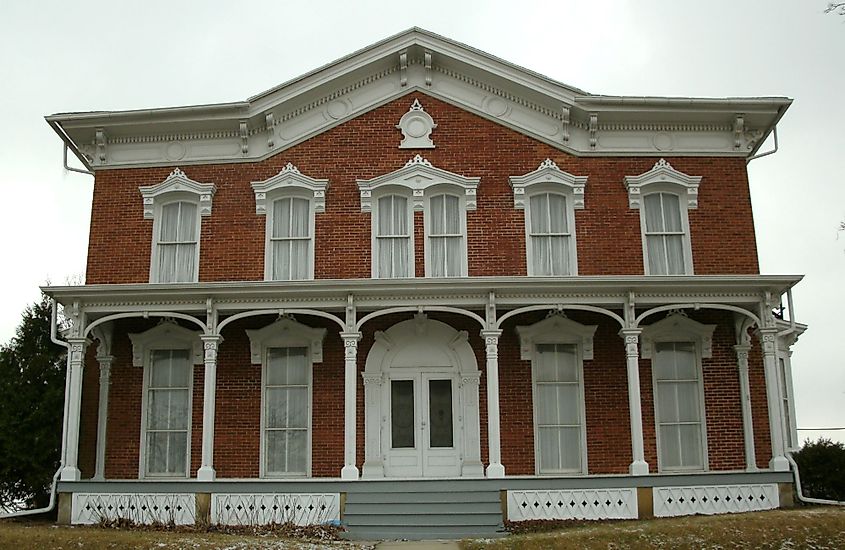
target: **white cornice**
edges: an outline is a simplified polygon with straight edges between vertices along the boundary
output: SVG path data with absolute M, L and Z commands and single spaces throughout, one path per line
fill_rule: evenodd
M 223 104 L 117 112 L 67 113 L 48 116 L 47 120 L 60 135 L 67 134 L 74 150 L 90 169 L 228 162 L 250 162 L 265 158 L 412 91 L 421 91 L 576 155 L 717 155 L 746 157 L 753 153 L 791 102 L 788 98 L 648 98 L 595 96 L 430 32 L 413 28 L 242 102 Z
M 663 341 L 687 341 L 696 343 L 702 358 L 712 358 L 712 335 L 717 325 L 703 324 L 689 318 L 684 314 L 673 312 L 664 318 L 643 328 L 642 337 L 641 356 L 645 359 L 651 359 L 653 355 L 654 344 Z
M 139 187 L 143 202 L 143 214 L 145 219 L 153 219 L 156 199 L 171 192 L 187 192 L 197 196 L 201 216 L 210 216 L 212 209 L 212 200 L 216 190 L 216 185 L 212 183 L 201 183 L 191 179 L 179 168 L 175 168 L 166 179 L 155 185 Z
M 574 209 L 584 209 L 584 192 L 588 176 L 575 176 L 559 169 L 557 165 L 550 159 L 546 159 L 533 171 L 521 176 L 511 176 L 509 180 L 514 192 L 514 207 L 518 209 L 524 209 L 526 189 L 532 185 L 543 184 L 555 184 L 564 186 L 571 194 Z
M 323 357 L 322 344 L 327 330 L 323 328 L 312 328 L 286 317 L 282 317 L 261 329 L 245 330 L 250 341 L 251 364 L 261 364 L 267 349 L 271 347 L 280 347 L 299 346 L 309 348 L 311 356 L 310 360 L 314 363 L 322 363 Z
M 644 188 L 653 184 L 663 184 L 676 186 L 681 188 L 685 194 L 687 207 L 695 209 L 698 205 L 698 190 L 702 176 L 691 176 L 675 169 L 662 157 L 648 172 L 635 176 L 624 176 L 624 183 L 629 193 L 629 207 L 637 209 L 641 207 L 641 202 Z
M 300 189 L 306 191 L 313 198 L 314 212 L 325 212 L 326 191 L 330 182 L 326 179 L 316 179 L 301 173 L 292 163 L 288 162 L 284 168 L 277 174 L 265 180 L 250 183 L 255 193 L 256 205 L 256 213 L 260 215 L 266 214 L 266 201 L 269 194 L 286 189 Z

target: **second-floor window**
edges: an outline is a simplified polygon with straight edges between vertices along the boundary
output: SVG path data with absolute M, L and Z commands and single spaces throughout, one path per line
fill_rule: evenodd
M 273 201 L 268 223 L 268 252 L 269 278 L 273 280 L 297 280 L 310 278 L 311 268 L 312 246 L 310 200 L 296 197 L 285 197 Z
M 199 222 L 198 209 L 195 203 L 184 201 L 166 203 L 161 207 L 157 237 L 155 244 L 154 257 L 155 273 L 154 282 L 168 283 L 177 282 L 192 282 L 197 280 L 197 270 L 199 247 Z
M 686 249 L 688 240 L 682 215 L 679 196 L 672 193 L 654 193 L 645 196 L 643 210 L 645 249 L 648 274 L 657 275 L 675 275 L 687 273 Z
M 572 258 L 574 254 L 567 199 L 564 195 L 553 193 L 542 193 L 530 196 L 528 212 L 528 240 L 527 244 L 529 268 L 529 275 L 540 276 L 565 276 L 574 274 L 574 262 Z
M 461 199 L 454 195 L 440 194 L 431 197 L 429 201 L 429 209 L 426 213 L 428 221 L 428 275 L 434 277 L 458 277 L 466 274 L 464 270 L 466 248 L 464 244 L 464 240 Z
M 413 258 L 412 239 L 413 219 L 407 197 L 399 195 L 389 195 L 378 198 L 374 219 L 375 223 L 374 264 L 373 273 L 375 277 L 385 278 L 413 277 Z

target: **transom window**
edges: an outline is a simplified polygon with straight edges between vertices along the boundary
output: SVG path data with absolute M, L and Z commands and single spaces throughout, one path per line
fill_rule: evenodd
M 400 195 L 387 195 L 379 198 L 377 202 L 377 210 L 375 214 L 376 225 L 375 230 L 376 236 L 375 240 L 374 277 L 389 278 L 409 277 L 413 276 L 412 221 L 408 198 Z
M 700 367 L 695 344 L 691 342 L 655 342 L 652 362 L 655 392 L 655 414 L 656 418 L 660 469 L 665 471 L 672 470 L 702 470 L 706 468 L 704 441 L 705 434 L 703 404 L 703 390 Z
M 673 275 L 684 274 L 688 272 L 685 258 L 686 238 L 686 232 L 678 195 L 662 192 L 650 194 L 644 197 L 643 215 L 645 246 L 648 274 L 657 275 Z
M 567 198 L 561 194 L 549 193 L 533 194 L 529 200 L 529 208 L 527 214 L 529 275 L 540 276 L 564 276 L 573 274 L 573 266 L 571 262 L 572 248 L 572 242 L 567 205 Z
M 583 472 L 583 439 L 583 390 L 581 376 L 582 367 L 575 344 L 537 344 L 533 365 L 534 373 L 534 396 L 536 411 L 536 427 L 538 451 L 539 473 Z
M 307 347 L 284 347 L 282 348 L 268 348 L 264 376 L 264 404 L 263 409 L 264 423 L 264 471 L 266 476 L 306 476 L 308 471 L 308 460 L 310 413 L 310 365 Z
M 157 267 L 157 277 L 154 282 L 168 283 L 179 282 L 193 282 L 197 280 L 199 225 L 198 209 L 195 203 L 184 201 L 166 203 L 161 207 L 157 237 L 154 249 L 154 263 Z
M 145 453 L 144 475 L 151 477 L 187 477 L 188 459 L 189 455 L 192 369 L 189 350 L 151 350 L 149 363 L 145 371 L 146 385 L 145 399 L 146 415 L 144 423 Z
M 312 227 L 311 218 L 311 202 L 306 199 L 294 197 L 285 197 L 273 201 L 272 211 L 268 221 L 270 226 L 268 247 L 269 251 L 268 261 L 270 268 L 270 280 L 297 280 L 310 278 L 311 274 Z
M 441 194 L 430 197 L 428 216 L 429 232 L 428 238 L 429 242 L 429 275 L 433 277 L 457 277 L 465 274 L 463 269 L 465 256 L 464 239 L 462 224 L 461 199 L 457 196 L 446 194 Z

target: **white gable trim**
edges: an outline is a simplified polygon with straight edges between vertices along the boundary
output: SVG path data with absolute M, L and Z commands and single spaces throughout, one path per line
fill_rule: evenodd
M 712 358 L 712 336 L 716 326 L 703 324 L 689 318 L 684 313 L 671 313 L 663 319 L 644 327 L 641 336 L 641 356 L 645 359 L 651 359 L 653 355 L 654 343 L 659 342 L 685 341 L 695 343 L 700 352 L 702 358 Z
M 212 183 L 200 183 L 187 177 L 183 171 L 177 166 L 166 179 L 155 185 L 138 187 L 143 199 L 143 215 L 145 219 L 154 219 L 156 198 L 171 192 L 187 192 L 197 196 L 200 216 L 210 216 L 212 208 L 212 199 L 216 191 L 216 185 Z
M 198 365 L 203 363 L 203 349 L 200 331 L 195 331 L 182 327 L 173 321 L 165 320 L 147 331 L 128 335 L 132 344 L 132 362 L 134 367 L 143 367 L 148 361 L 150 352 L 154 350 L 189 349 L 191 353 L 192 364 Z
M 413 211 L 423 211 L 425 207 L 425 191 L 433 186 L 445 184 L 456 186 L 464 192 L 466 210 L 476 210 L 476 190 L 480 181 L 480 177 L 466 177 L 436 167 L 420 155 L 416 155 L 401 168 L 393 172 L 367 180 L 357 180 L 361 201 L 361 211 L 366 212 L 372 212 L 372 206 L 373 192 L 385 186 L 400 186 L 411 190 L 412 195 Z
M 640 209 L 645 187 L 654 184 L 661 184 L 671 186 L 677 186 L 681 188 L 686 199 L 687 208 L 698 208 L 698 190 L 702 176 L 691 176 L 673 168 L 665 159 L 661 158 L 655 164 L 651 170 L 637 176 L 625 176 L 624 181 L 629 197 L 629 208 Z
M 276 347 L 309 347 L 311 363 L 322 363 L 323 353 L 322 345 L 326 332 L 326 328 L 312 328 L 287 317 L 283 317 L 261 329 L 251 330 L 246 330 L 250 343 L 250 355 L 251 363 L 257 365 L 262 364 L 264 354 L 267 348 Z
M 267 197 L 278 191 L 289 189 L 303 190 L 313 198 L 313 203 L 314 212 L 319 213 L 325 211 L 325 203 L 326 191 L 329 185 L 329 180 L 313 178 L 303 174 L 289 161 L 284 168 L 277 174 L 265 180 L 252 182 L 251 186 L 254 191 L 256 203 L 256 215 L 266 215 L 266 209 Z
M 584 325 L 568 318 L 561 314 L 556 313 L 543 320 L 528 326 L 517 326 L 516 330 L 520 339 L 520 359 L 525 360 L 533 359 L 534 345 L 538 343 L 551 343 L 574 344 L 581 346 L 581 352 L 583 360 L 593 360 L 593 339 L 598 325 Z
M 541 184 L 558 184 L 565 187 L 572 197 L 573 209 L 584 209 L 584 192 L 588 176 L 575 176 L 559 169 L 557 165 L 551 159 L 547 159 L 541 163 L 537 169 L 521 176 L 511 176 L 509 180 L 514 194 L 514 207 L 518 209 L 525 209 L 525 203 L 526 189 L 532 185 Z

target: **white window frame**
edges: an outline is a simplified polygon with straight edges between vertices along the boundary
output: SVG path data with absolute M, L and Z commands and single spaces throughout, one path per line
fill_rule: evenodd
M 689 318 L 681 312 L 672 312 L 666 317 L 643 328 L 642 337 L 641 356 L 645 359 L 654 360 L 655 343 L 692 343 L 695 349 L 696 371 L 698 382 L 701 434 L 702 468 L 666 467 L 662 464 L 659 405 L 656 370 L 652 366 L 651 370 L 656 448 L 657 452 L 658 472 L 694 472 L 709 471 L 709 455 L 703 367 L 703 359 L 712 357 L 712 335 L 716 326 L 702 324 Z
M 313 369 L 315 364 L 322 362 L 322 344 L 327 329 L 307 327 L 288 317 L 282 317 L 261 329 L 246 331 L 250 341 L 250 352 L 252 364 L 261 366 L 261 407 L 260 430 L 259 473 L 260 478 L 295 478 L 312 477 L 312 434 L 313 412 Z M 268 351 L 272 348 L 307 348 L 308 381 L 306 455 L 306 473 L 267 473 L 266 460 L 266 385 L 268 362 Z
M 566 218 L 569 231 L 570 248 L 569 253 L 570 273 L 561 276 L 578 276 L 576 224 L 574 211 L 585 207 L 584 194 L 588 176 L 576 176 L 559 169 L 555 162 L 547 158 L 537 169 L 521 176 L 510 176 L 509 181 L 514 193 L 514 208 L 525 210 L 525 236 L 527 271 L 528 276 L 546 276 L 534 274 L 533 257 L 533 248 L 531 236 L 531 218 L 530 198 L 535 195 L 544 194 L 553 194 L 562 195 L 566 201 Z
M 175 168 L 166 179 L 155 185 L 138 187 L 142 196 L 143 212 L 144 219 L 153 219 L 150 267 L 150 283 L 160 283 L 159 262 L 159 237 L 162 215 L 162 209 L 165 205 L 177 202 L 186 202 L 195 204 L 197 208 L 196 225 L 196 234 L 195 269 L 192 280 L 187 282 L 197 282 L 200 268 L 201 226 L 201 218 L 211 215 L 213 197 L 216 191 L 216 185 L 209 183 L 200 183 L 187 177 L 181 169 Z
M 372 198 L 373 205 L 371 219 L 371 278 L 414 278 L 416 270 L 415 265 L 414 211 L 413 206 L 413 198 L 406 188 L 395 186 L 384 186 L 379 189 Z M 409 234 L 408 255 L 409 272 L 406 276 L 400 277 L 392 277 L 384 276 L 379 272 L 378 257 L 378 236 L 379 218 L 380 214 L 378 204 L 379 200 L 388 196 L 397 196 L 405 198 L 407 202 L 407 214 Z
M 301 192 L 289 191 L 281 193 L 274 193 L 271 198 L 267 198 L 267 208 L 265 228 L 265 248 L 264 261 L 265 269 L 264 277 L 266 281 L 283 281 L 314 280 L 315 233 L 316 224 L 313 200 L 310 196 Z M 308 204 L 308 225 L 309 229 L 306 277 L 302 279 L 273 279 L 273 261 L 272 232 L 275 214 L 274 202 L 285 199 L 297 199 L 306 200 Z
M 372 212 L 374 203 L 385 194 L 398 194 L 387 189 L 403 188 L 408 193 L 413 212 L 424 211 L 424 237 L 425 269 L 426 277 L 430 276 L 429 227 L 430 197 L 444 192 L 460 197 L 461 223 L 463 235 L 462 249 L 464 258 L 461 277 L 468 275 L 468 263 L 467 252 L 468 248 L 466 211 L 476 209 L 476 196 L 480 178 L 462 176 L 436 167 L 420 155 L 416 155 L 401 168 L 392 172 L 367 180 L 357 180 L 361 203 L 361 212 Z M 371 252 L 373 267 L 373 277 L 376 277 L 375 258 L 375 225 L 371 225 Z M 416 264 L 412 239 L 410 263 Z M 411 268 L 412 277 L 416 268 Z
M 433 277 L 433 256 L 431 242 L 432 236 L 431 232 L 432 212 L 431 201 L 433 197 L 444 195 L 458 198 L 459 218 L 459 234 L 455 235 L 461 238 L 460 252 L 461 256 L 460 273 L 456 275 L 436 277 L 441 278 L 467 277 L 468 273 L 468 253 L 467 222 L 466 218 L 467 208 L 465 195 L 457 193 L 453 186 L 445 185 L 430 187 L 425 194 L 424 218 L 424 239 L 425 277 Z
M 532 414 L 534 441 L 535 475 L 587 475 L 589 471 L 587 441 L 587 425 L 584 374 L 584 360 L 593 360 L 593 340 L 597 325 L 584 325 L 571 320 L 558 313 L 532 325 L 515 327 L 520 339 L 520 359 L 531 361 L 532 393 Z M 544 344 L 559 344 L 575 346 L 578 371 L 581 461 L 581 468 L 577 470 L 560 470 L 541 472 L 541 454 L 539 438 L 536 367 L 537 357 L 537 346 Z
M 143 368 L 142 398 L 140 426 L 139 467 L 139 479 L 189 479 L 191 475 L 191 451 L 192 441 L 194 366 L 203 364 L 202 344 L 199 333 L 180 326 L 171 321 L 166 321 L 142 333 L 129 335 L 133 348 L 133 366 Z M 147 474 L 147 420 L 149 393 L 149 383 L 152 372 L 151 364 L 153 351 L 186 350 L 189 354 L 189 365 L 191 369 L 190 382 L 188 390 L 188 420 L 185 475 L 167 474 Z
M 691 176 L 674 169 L 666 160 L 661 158 L 651 170 L 637 176 L 625 176 L 624 183 L 628 191 L 629 207 L 640 210 L 640 223 L 644 269 L 645 275 L 656 275 L 649 272 L 649 264 L 646 231 L 645 196 L 656 193 L 670 193 L 678 196 L 683 234 L 683 249 L 685 266 L 685 271 L 682 275 L 694 275 L 694 269 L 691 245 L 692 239 L 688 216 L 688 210 L 698 208 L 698 191 L 702 176 Z
M 326 202 L 326 192 L 329 186 L 329 180 L 314 178 L 301 173 L 297 167 L 289 162 L 278 173 L 264 180 L 251 182 L 251 186 L 254 192 L 256 203 L 256 215 L 266 215 L 265 230 L 264 279 L 268 281 L 272 280 L 272 248 L 271 244 L 273 208 L 274 201 L 290 197 L 309 200 L 309 224 L 310 238 L 307 273 L 307 278 L 294 280 L 314 280 L 316 245 L 316 214 L 325 212 Z M 290 279 L 278 279 L 286 281 Z

